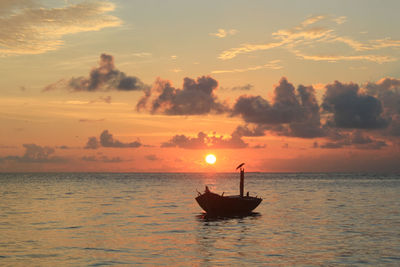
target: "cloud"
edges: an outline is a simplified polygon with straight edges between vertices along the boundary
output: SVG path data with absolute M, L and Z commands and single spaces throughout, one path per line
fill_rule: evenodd
M 112 100 L 112 97 L 110 96 L 104 96 L 106 97 L 100 96 L 99 98 L 94 100 L 90 101 L 91 105 L 92 103 L 103 102 L 109 104 L 111 104 Z
M 171 72 L 178 73 L 183 71 L 183 70 L 179 68 L 174 68 L 176 69 L 171 69 Z
M 1 158 L 4 160 L 8 160 L 15 161 L 23 163 L 57 163 L 66 162 L 67 160 L 63 158 L 51 155 L 55 153 L 55 149 L 47 146 L 41 146 L 34 144 L 23 144 L 24 149 L 25 147 L 25 152 L 23 156 L 8 156 L 4 158 Z
M 232 135 L 237 135 L 241 136 L 254 137 L 264 136 L 266 128 L 260 125 L 256 125 L 255 127 L 252 128 L 248 126 L 250 125 L 239 125 L 234 131 Z
M 230 35 L 235 35 L 238 31 L 234 29 L 228 29 L 230 30 L 221 29 L 221 28 L 215 33 L 211 33 L 208 35 L 214 36 L 220 38 L 224 38 Z
M 103 118 L 101 119 L 79 119 L 79 122 L 89 123 L 96 122 L 101 122 L 106 120 Z
M 298 50 L 292 50 L 292 51 L 295 55 L 299 57 L 307 60 L 318 61 L 326 61 L 330 62 L 345 61 L 350 61 L 363 60 L 368 61 L 375 62 L 380 64 L 388 62 L 396 61 L 398 59 L 391 57 L 387 56 L 373 55 L 357 55 L 353 56 L 337 55 L 307 55 L 303 53 Z
M 96 137 L 89 137 L 87 142 L 84 148 L 87 149 L 98 149 L 100 147 L 100 143 Z
M 272 69 L 276 70 L 278 69 L 282 69 L 283 67 L 278 64 L 281 61 L 279 60 L 273 60 L 266 64 L 262 65 L 255 66 L 246 68 L 235 69 L 227 70 L 215 70 L 210 73 L 216 74 L 233 73 L 240 73 L 245 72 L 258 70 L 263 69 Z
M 152 54 L 148 52 L 136 52 L 138 53 L 133 53 L 132 56 L 139 57 L 139 58 L 150 57 L 152 56 Z
M 232 134 L 232 136 L 228 138 L 224 138 L 223 136 L 218 136 L 214 133 L 215 134 L 209 136 L 203 132 L 199 132 L 196 137 L 190 137 L 183 135 L 176 135 L 167 142 L 162 143 L 161 147 L 177 147 L 187 149 L 237 149 L 244 148 L 248 147 L 248 144 L 244 142 L 239 134 Z
M 182 89 L 174 88 L 170 82 L 165 80 L 157 79 L 151 90 L 146 90 L 144 96 L 137 102 L 137 108 L 139 111 L 144 110 L 148 110 L 152 113 L 156 113 L 168 115 L 199 115 L 211 113 L 219 114 L 227 111 L 227 106 L 219 101 L 215 93 L 219 83 L 214 79 L 208 76 L 202 76 L 195 80 L 187 77 L 184 80 Z
M 267 147 L 267 145 L 266 144 L 260 145 L 262 144 L 258 144 L 254 146 L 251 148 L 258 149 L 263 149 Z
M 272 33 L 272 37 L 275 41 L 259 44 L 242 44 L 241 46 L 228 49 L 219 54 L 218 58 L 224 60 L 232 59 L 241 54 L 246 54 L 258 51 L 263 51 L 281 47 L 294 54 L 298 57 L 306 60 L 336 62 L 337 61 L 370 61 L 378 63 L 384 63 L 398 60 L 393 56 L 365 53 L 366 51 L 379 50 L 386 48 L 395 48 L 400 46 L 400 40 L 385 39 L 371 40 L 367 42 L 361 42 L 349 37 L 339 35 L 336 31 L 335 26 L 345 23 L 346 17 L 341 17 L 333 18 L 329 16 L 323 16 L 319 15 L 308 18 L 298 25 L 290 29 L 282 29 Z M 304 49 L 312 46 L 313 51 L 317 51 L 320 44 L 330 48 L 329 54 L 305 54 Z M 337 49 L 337 44 L 345 44 L 350 50 L 346 52 Z M 333 23 L 334 25 L 326 26 Z M 364 52 L 362 55 L 360 52 Z
M 124 148 L 136 148 L 142 146 L 142 144 L 138 141 L 136 141 L 128 143 L 124 143 L 114 139 L 113 135 L 107 130 L 105 130 L 100 134 L 100 138 L 98 139 L 95 137 L 89 137 L 87 142 L 84 148 L 87 149 L 97 149 L 101 147 Z
M 320 137 L 325 135 L 323 128 L 321 128 L 319 105 L 315 96 L 315 89 L 311 86 L 307 86 L 299 85 L 297 89 L 298 95 L 300 102 L 299 116 L 293 121 L 289 125 L 290 132 L 292 136 L 300 137 L 305 138 L 309 138 Z
M 345 23 L 347 19 L 347 17 L 343 16 L 339 16 L 341 17 L 334 18 L 333 21 L 340 25 L 341 24 Z
M 253 85 L 249 83 L 248 84 L 241 86 L 235 86 L 230 89 L 233 91 L 248 91 L 252 89 L 253 87 L 254 89 L 254 85 Z
M 360 92 L 358 85 L 353 83 L 343 83 L 336 81 L 332 84 L 326 85 L 326 92 L 324 96 L 322 106 L 324 110 L 333 113 L 333 118 L 328 119 L 328 124 L 341 128 L 370 129 L 376 129 L 388 127 L 388 121 L 382 117 L 382 111 L 383 111 L 381 103 L 377 98 Z
M 122 23 L 120 19 L 114 16 L 106 14 L 115 9 L 115 5 L 107 1 L 87 1 L 76 4 L 71 4 L 61 7 L 50 8 L 39 5 L 39 1 L 19 0 L 2 0 L 0 6 L 0 27 L 2 30 L 0 33 L 0 55 L 6 56 L 24 54 L 39 54 L 58 49 L 64 44 L 63 38 L 65 35 L 91 31 L 98 31 L 104 28 L 118 26 Z
M 321 148 L 335 149 L 339 148 L 348 147 L 352 147 L 358 149 L 375 149 L 375 150 L 383 148 L 387 146 L 387 143 L 383 140 L 379 140 L 375 139 L 359 130 L 357 130 L 347 133 L 341 133 L 334 138 L 332 138 L 336 140 L 327 142 L 319 146 Z
M 160 159 L 160 158 L 153 154 L 148 154 L 150 155 L 146 155 L 145 157 L 147 160 L 154 161 L 159 161 Z
M 385 134 L 395 136 L 400 136 L 400 79 L 387 77 L 375 82 L 368 82 L 363 86 L 366 92 L 380 100 L 383 106 L 383 116 L 386 120 L 390 122 L 387 130 Z
M 124 148 L 136 148 L 141 146 L 141 143 L 138 141 L 136 141 L 128 143 L 123 143 L 119 141 L 114 139 L 112 134 L 107 131 L 109 130 L 105 130 L 101 133 L 100 138 L 100 142 L 103 147 L 107 147 Z
M 374 82 L 370 82 L 364 85 L 367 93 L 376 97 L 382 101 L 384 107 L 384 111 L 387 115 L 391 115 L 400 114 L 400 79 L 397 79 L 388 77 L 382 79 L 375 83 Z
M 119 157 L 112 157 L 110 158 L 106 156 L 102 156 L 98 157 L 94 156 L 83 156 L 81 159 L 81 160 L 89 162 L 95 162 L 112 163 L 117 163 L 125 161 Z
M 249 91 L 254 88 L 254 85 L 253 85 L 249 83 L 247 83 L 247 84 L 239 86 L 235 86 L 230 88 L 231 87 L 220 87 L 220 90 L 223 90 L 228 91 L 226 90 L 235 91 Z
M 55 147 L 58 149 L 66 150 L 71 149 L 71 147 L 66 145 L 62 145 L 60 146 Z
M 60 80 L 57 82 L 49 85 L 42 91 L 48 91 L 60 88 L 64 88 L 74 92 L 85 91 L 87 92 L 115 90 L 120 91 L 135 91 L 144 90 L 148 88 L 139 78 L 133 76 L 129 76 L 115 68 L 113 55 L 103 53 L 100 57 L 99 65 L 97 68 L 93 68 L 89 75 L 89 78 L 83 77 L 74 77 L 69 80 Z M 111 97 L 110 99 L 103 99 L 103 102 L 107 100 L 111 101 Z
M 349 137 L 340 136 L 339 130 L 375 130 L 374 136 L 400 136 L 400 80 L 393 78 L 385 78 L 375 82 L 370 82 L 360 86 L 354 83 L 342 83 L 338 81 L 325 85 L 325 92 L 321 105 L 317 101 L 313 86 L 298 85 L 297 89 L 283 77 L 274 89 L 273 99 L 269 101 L 261 96 L 243 95 L 238 98 L 233 106 L 231 115 L 241 117 L 246 124 L 245 126 L 239 126 L 235 131 L 241 134 L 241 136 L 264 135 L 268 131 L 284 136 L 306 138 L 312 138 L 323 137 L 331 140 L 320 147 L 344 147 L 354 143 Z M 387 144 L 378 140 L 363 146 L 359 148 L 381 148 Z M 321 111 L 323 111 L 323 119 L 321 119 Z M 340 141 L 335 142 L 335 138 Z
M 224 51 L 217 57 L 220 59 L 225 60 L 234 58 L 238 55 L 240 54 L 244 54 L 256 51 L 264 50 L 268 50 L 274 48 L 282 46 L 284 44 L 281 42 L 277 42 L 277 43 L 257 44 L 245 44 L 240 47 L 236 48 L 232 48 Z
M 273 105 L 267 100 L 260 96 L 251 96 L 243 95 L 239 97 L 233 107 L 232 116 L 241 116 L 246 123 L 252 123 L 257 125 L 260 129 L 267 130 L 272 130 L 284 135 L 308 138 L 323 136 L 324 134 L 320 121 L 319 106 L 315 97 L 315 92 L 312 86 L 307 87 L 300 85 L 297 90 L 297 95 L 293 85 L 287 81 L 286 77 L 282 77 L 279 83 L 274 90 Z

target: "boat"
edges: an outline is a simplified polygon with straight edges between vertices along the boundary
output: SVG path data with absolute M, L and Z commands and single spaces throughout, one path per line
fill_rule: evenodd
M 240 169 L 240 195 L 224 196 L 224 193 L 221 195 L 211 192 L 207 186 L 205 188 L 205 192 L 203 193 L 198 192 L 199 195 L 195 198 L 200 207 L 209 215 L 240 215 L 249 214 L 262 202 L 262 198 L 258 197 L 249 196 L 249 191 L 244 197 L 244 162 L 236 168 L 236 170 Z

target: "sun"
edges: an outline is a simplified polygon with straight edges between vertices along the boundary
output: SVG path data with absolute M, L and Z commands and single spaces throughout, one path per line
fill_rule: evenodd
M 216 159 L 215 155 L 211 154 L 209 154 L 205 157 L 205 161 L 209 164 L 214 164 L 216 161 Z

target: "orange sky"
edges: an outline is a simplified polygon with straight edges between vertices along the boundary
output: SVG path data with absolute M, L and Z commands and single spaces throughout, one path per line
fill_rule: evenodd
M 399 61 L 400 35 L 396 26 L 400 23 L 397 11 L 400 7 L 398 1 L 388 1 L 379 5 L 374 1 L 360 1 L 328 3 L 312 0 L 294 4 L 290 1 L 245 3 L 238 1 L 205 2 L 201 7 L 193 3 L 148 1 L 23 1 L 3 1 L 0 5 L 0 26 L 6 30 L 0 37 L 0 124 L 0 172 L 34 171 L 199 172 L 207 171 L 230 172 L 241 162 L 246 162 L 247 171 L 285 172 L 328 171 L 400 171 L 400 68 Z M 203 159 L 209 152 L 217 156 L 217 163 L 211 166 Z

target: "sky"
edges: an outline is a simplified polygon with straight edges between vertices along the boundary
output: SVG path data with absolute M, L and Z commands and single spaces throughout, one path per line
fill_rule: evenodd
M 240 1 L 183 1 L 174 0 L 156 1 L 2 0 L 0 4 L 0 141 L 0 172 L 231 172 L 240 162 L 246 162 L 246 171 L 275 172 L 400 172 L 400 32 L 399 1 L 358 0 Z M 205 163 L 206 154 L 216 155 L 216 164 Z

